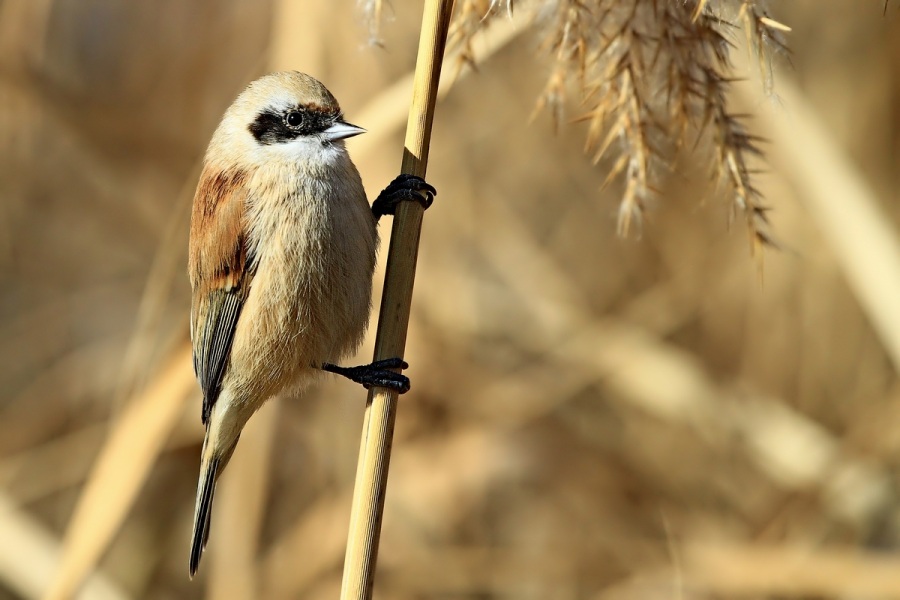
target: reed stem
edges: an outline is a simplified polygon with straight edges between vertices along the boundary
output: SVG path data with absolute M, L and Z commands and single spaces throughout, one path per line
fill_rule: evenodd
M 352 507 L 341 594 L 341 600 L 363 600 L 371 598 L 381 527 L 397 404 L 397 393 L 383 388 L 373 388 L 368 394 Z M 375 345 L 375 361 L 404 355 L 423 212 L 423 208 L 416 202 L 404 202 L 398 206 L 393 222 Z M 401 169 L 403 173 L 425 177 L 433 118 L 443 57 L 454 0 L 426 0 L 424 9 L 413 91 Z

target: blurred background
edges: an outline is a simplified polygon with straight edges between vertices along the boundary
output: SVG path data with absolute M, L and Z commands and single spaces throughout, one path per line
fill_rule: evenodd
M 472 39 L 478 69 L 461 73 L 437 109 L 428 178 L 441 192 L 425 218 L 407 352 L 413 389 L 400 403 L 376 586 L 378 598 L 900 598 L 900 385 L 900 263 L 897 235 L 900 216 L 900 5 L 879 0 L 772 0 L 770 17 L 794 29 L 784 35 L 792 54 L 775 58 L 774 92 L 767 95 L 738 28 L 734 33 L 735 83 L 728 99 L 767 154 L 755 178 L 780 248 L 751 255 L 745 227 L 710 181 L 709 151 L 683 152 L 658 181 L 638 235 L 616 236 L 621 182 L 601 186 L 617 158 L 615 147 L 596 167 L 583 151 L 586 130 L 574 101 L 556 131 L 546 110 L 531 118 L 553 66 L 528 3 L 497 7 L 488 35 Z M 348 144 L 372 198 L 398 173 L 421 14 L 418 2 L 385 2 L 378 30 L 355 2 L 320 0 L 155 0 L 4 0 L 0 2 L 0 477 L 0 598 L 92 598 L 334 598 L 338 595 L 365 395 L 359 387 L 329 377 L 304 398 L 280 398 L 255 415 L 217 494 L 209 552 L 195 581 L 188 580 L 188 546 L 202 437 L 199 390 L 191 372 L 188 335 L 187 218 L 204 148 L 223 111 L 248 81 L 270 70 L 293 68 L 315 75 L 339 98 L 348 120 L 371 131 Z M 351 363 L 369 362 L 374 326 L 365 345 Z

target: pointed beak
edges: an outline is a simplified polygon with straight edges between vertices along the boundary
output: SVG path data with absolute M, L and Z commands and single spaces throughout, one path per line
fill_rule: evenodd
M 366 130 L 360 127 L 341 121 L 337 121 L 322 133 L 324 138 L 329 141 L 335 141 L 355 136 L 366 132 Z

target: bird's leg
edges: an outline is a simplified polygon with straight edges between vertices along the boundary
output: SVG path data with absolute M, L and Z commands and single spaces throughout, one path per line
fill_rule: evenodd
M 417 201 L 426 209 L 431 205 L 437 192 L 435 188 L 427 183 L 420 177 L 408 174 L 401 174 L 396 178 L 381 192 L 372 205 L 372 211 L 376 221 L 382 216 L 387 214 L 394 215 L 397 204 L 403 201 Z
M 393 359 L 380 360 L 369 364 L 351 367 L 344 367 L 328 363 L 322 365 L 322 370 L 340 375 L 362 385 L 367 389 L 374 386 L 388 388 L 393 390 L 400 394 L 406 393 L 410 388 L 409 378 L 399 373 L 394 372 L 388 369 L 408 369 L 408 364 L 400 358 L 391 358 Z

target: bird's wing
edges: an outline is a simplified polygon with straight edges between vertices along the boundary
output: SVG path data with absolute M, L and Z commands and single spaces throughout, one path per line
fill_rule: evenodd
M 191 332 L 194 368 L 204 394 L 202 420 L 206 424 L 219 393 L 240 313 L 249 292 L 255 268 L 255 260 L 248 246 L 245 233 L 246 189 L 244 185 L 246 174 L 239 172 L 221 172 L 206 168 L 202 174 L 194 200 L 191 221 L 189 267 L 192 289 Z

